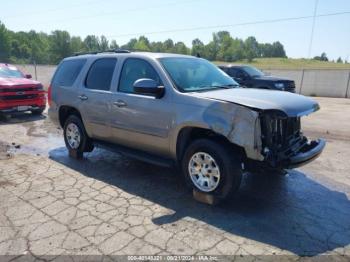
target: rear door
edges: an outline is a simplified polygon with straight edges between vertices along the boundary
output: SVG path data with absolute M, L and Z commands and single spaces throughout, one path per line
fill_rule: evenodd
M 117 62 L 117 58 L 97 58 L 92 64 L 85 78 L 82 82 L 79 91 L 78 97 L 80 101 L 79 104 L 79 110 L 82 115 L 86 129 L 89 135 L 94 138 L 105 140 L 109 139 L 110 135 L 109 120 L 110 122 L 110 111 L 109 107 L 111 96 L 111 85 Z
M 87 62 L 87 60 L 83 58 L 79 59 L 72 59 L 66 60 L 60 63 L 57 69 L 51 82 L 51 95 L 49 111 L 50 117 L 58 120 L 58 111 L 61 106 L 70 106 L 75 107 L 80 101 L 78 98 L 78 92 L 77 83 L 82 74 L 82 70 Z

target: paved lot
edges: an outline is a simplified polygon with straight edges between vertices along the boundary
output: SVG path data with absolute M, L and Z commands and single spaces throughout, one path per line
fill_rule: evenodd
M 46 117 L 19 116 L 5 122 L 0 122 L 0 226 L 0 255 L 19 255 L 26 254 L 34 256 L 69 254 L 109 255 L 128 254 L 157 254 L 264 255 L 294 255 L 289 259 L 296 259 L 300 256 L 315 256 L 327 254 L 339 255 L 337 259 L 346 261 L 350 253 L 350 111 L 350 100 L 320 98 L 321 111 L 304 120 L 305 133 L 313 137 L 321 136 L 327 138 L 328 144 L 323 155 L 308 166 L 292 171 L 285 177 L 275 178 L 250 174 L 245 176 L 241 190 L 232 202 L 216 207 L 208 206 L 195 202 L 182 185 L 175 170 L 157 167 L 126 158 L 100 149 L 88 154 L 81 162 L 68 158 L 59 129 L 53 126 Z

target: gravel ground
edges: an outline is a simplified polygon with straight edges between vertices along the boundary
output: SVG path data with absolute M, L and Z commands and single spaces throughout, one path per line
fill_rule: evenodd
M 87 154 L 83 160 L 70 159 L 64 146 L 61 130 L 54 126 L 46 116 L 36 117 L 26 114 L 17 116 L 0 123 L 0 260 L 51 258 L 61 255 L 219 255 L 235 255 L 248 260 L 271 259 L 297 260 L 305 256 L 343 261 L 350 261 L 350 176 L 348 171 L 350 167 L 350 100 L 317 98 L 323 108 L 319 112 L 307 117 L 303 123 L 305 133 L 312 137 L 326 137 L 328 144 L 322 156 L 312 163 L 302 168 L 290 171 L 286 177 L 273 177 L 249 174 L 245 175 L 241 189 L 234 200 L 219 206 L 209 206 L 195 202 L 180 181 L 176 170 L 153 166 L 99 149 Z

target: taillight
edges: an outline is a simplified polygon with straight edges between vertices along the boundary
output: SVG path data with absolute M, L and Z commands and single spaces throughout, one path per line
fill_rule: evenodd
M 51 85 L 49 85 L 48 90 L 48 105 L 51 106 L 52 98 L 52 89 Z

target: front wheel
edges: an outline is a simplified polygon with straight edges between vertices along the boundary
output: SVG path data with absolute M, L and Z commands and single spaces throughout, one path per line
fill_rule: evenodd
M 91 141 L 86 132 L 83 124 L 81 120 L 78 116 L 74 115 L 70 115 L 67 119 L 64 126 L 64 138 L 66 146 L 69 152 L 69 155 L 74 158 L 82 158 L 84 152 L 89 152 L 93 150 L 93 146 Z
M 182 160 L 182 168 L 186 183 L 190 187 L 204 193 L 210 194 L 220 199 L 225 199 L 233 195 L 239 188 L 243 173 L 239 159 L 239 156 L 235 155 L 235 152 L 223 144 L 206 139 L 200 139 L 193 142 L 187 149 Z

